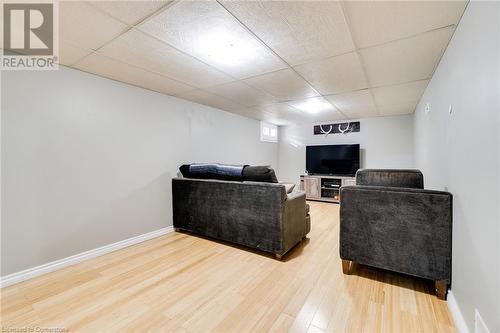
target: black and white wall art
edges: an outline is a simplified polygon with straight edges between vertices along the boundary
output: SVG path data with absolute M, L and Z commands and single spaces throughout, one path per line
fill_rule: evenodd
M 360 132 L 360 122 L 358 121 L 356 122 L 351 122 L 337 123 L 329 124 L 315 125 L 313 129 L 314 135 L 318 135 L 341 134 L 347 134 L 353 132 Z

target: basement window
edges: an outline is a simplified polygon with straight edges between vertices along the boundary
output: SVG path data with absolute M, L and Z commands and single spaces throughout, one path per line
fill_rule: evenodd
M 278 140 L 278 129 L 276 125 L 270 124 L 265 122 L 261 122 L 260 130 L 261 136 L 261 141 L 268 142 L 277 142 Z

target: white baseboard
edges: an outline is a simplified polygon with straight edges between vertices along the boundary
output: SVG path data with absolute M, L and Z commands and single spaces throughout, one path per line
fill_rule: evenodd
M 464 318 L 456 300 L 451 290 L 449 290 L 447 298 L 447 303 L 448 307 L 453 319 L 458 332 L 461 333 L 469 333 L 469 331 Z
M 67 266 L 76 264 L 85 260 L 89 259 L 109 253 L 126 247 L 164 235 L 173 231 L 173 227 L 170 226 L 117 242 L 71 256 L 38 266 L 4 276 L 0 278 L 0 289 L 50 272 L 51 272 Z

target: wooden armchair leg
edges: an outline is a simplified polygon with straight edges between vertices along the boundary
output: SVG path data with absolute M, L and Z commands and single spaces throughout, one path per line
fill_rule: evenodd
M 343 273 L 348 275 L 349 274 L 351 261 L 347 260 L 343 260 L 342 258 L 342 267 Z
M 447 294 L 447 285 L 446 281 L 442 280 L 436 280 L 435 283 L 435 290 L 437 298 L 441 300 L 446 300 Z

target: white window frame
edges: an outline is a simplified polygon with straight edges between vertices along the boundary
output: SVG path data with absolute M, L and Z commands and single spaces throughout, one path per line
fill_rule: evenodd
M 274 142 L 274 143 L 278 142 L 278 126 L 268 123 L 260 121 L 260 140 L 264 142 Z M 274 132 L 275 135 L 270 135 Z

